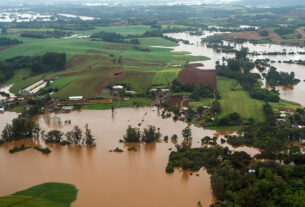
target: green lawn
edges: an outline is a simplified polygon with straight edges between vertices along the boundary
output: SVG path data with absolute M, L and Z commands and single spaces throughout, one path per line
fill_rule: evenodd
M 221 99 L 219 100 L 221 109 L 220 115 L 219 113 L 218 118 L 224 117 L 226 115 L 230 113 L 236 112 L 240 114 L 244 118 L 252 118 L 258 122 L 262 122 L 266 119 L 263 110 L 263 106 L 264 102 L 259 100 L 254 99 L 249 96 L 248 92 L 243 91 L 239 83 L 235 80 L 218 76 L 217 78 L 218 84 L 218 92 L 220 93 Z
M 112 109 L 113 105 L 112 103 L 98 103 L 96 104 L 92 104 L 83 106 L 82 109 L 91 110 L 103 110 Z
M 25 190 L 17 192 L 13 194 L 8 196 L 0 197 L 0 206 L 3 207 L 13 207 L 11 206 L 18 207 L 69 207 L 74 200 L 75 202 L 77 195 L 77 189 L 73 185 L 61 183 L 45 183 L 40 185 L 34 186 Z
M 124 101 L 124 99 L 120 104 L 121 109 L 122 107 L 126 107 L 143 106 L 149 106 L 152 100 L 152 99 L 144 97 L 130 97 L 129 100 Z
M 256 121 L 261 122 L 265 120 L 265 116 L 263 110 L 264 102 L 260 100 L 254 99 L 249 96 L 248 92 L 243 90 L 240 84 L 235 80 L 219 76 L 217 77 L 218 85 L 218 90 L 222 98 L 219 100 L 221 108 L 221 111 L 218 117 L 222 117 L 230 113 L 236 112 L 240 114 L 243 118 L 254 118 Z M 277 103 L 273 102 L 269 102 L 271 105 L 274 111 L 282 111 L 280 110 L 289 111 L 294 111 L 298 108 L 302 108 L 302 106 L 296 103 L 290 101 L 282 100 L 282 99 Z

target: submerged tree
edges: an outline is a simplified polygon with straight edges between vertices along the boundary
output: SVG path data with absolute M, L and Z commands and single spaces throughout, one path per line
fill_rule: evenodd
M 186 128 L 182 130 L 182 135 L 185 141 L 191 141 L 192 139 L 192 132 L 190 128 L 191 127 L 186 127 Z
M 141 137 L 139 128 L 134 128 L 129 125 L 127 129 L 126 134 L 123 138 L 124 138 L 125 142 L 140 142 L 140 137 Z
M 150 126 L 152 125 L 148 126 L 148 128 L 145 128 L 142 135 L 142 141 L 149 143 L 155 141 L 159 140 L 161 136 L 160 132 L 156 130 L 155 126 Z
M 61 131 L 57 130 L 52 130 L 50 131 L 45 135 L 47 139 L 46 138 L 46 142 L 59 143 L 61 142 L 63 134 Z
M 95 138 L 94 140 L 92 133 L 91 135 L 91 131 L 88 127 L 88 124 L 85 125 L 85 131 L 86 129 L 85 134 L 85 142 L 86 144 L 91 146 L 95 145 Z
M 39 135 L 40 129 L 38 124 L 37 124 L 29 118 L 30 117 L 20 115 L 19 117 L 12 120 L 12 124 L 7 124 L 2 131 L 2 136 L 1 136 L 4 142 L 12 141 L 27 138 L 38 137 Z
M 81 144 L 82 138 L 82 130 L 78 127 L 80 126 L 74 126 L 73 130 L 71 131 L 72 139 L 74 144 Z

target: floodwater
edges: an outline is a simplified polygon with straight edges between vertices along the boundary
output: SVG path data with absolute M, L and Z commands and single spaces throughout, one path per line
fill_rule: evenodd
M 166 174 L 165 170 L 170 152 L 169 148 L 176 149 L 170 139 L 167 143 L 163 141 L 149 144 L 133 144 L 129 145 L 119 142 L 125 132 L 128 125 L 136 126 L 142 122 L 142 128 L 152 124 L 161 130 L 162 136 L 168 135 L 169 137 L 175 133 L 179 136 L 187 124 L 180 121 L 174 121 L 170 118 L 162 119 L 159 113 L 148 108 L 133 108 L 117 109 L 113 115 L 111 110 L 97 111 L 77 111 L 67 114 L 60 114 L 40 115 L 34 118 L 40 124 L 41 128 L 47 131 L 51 129 L 59 129 L 63 131 L 69 131 L 75 124 L 84 127 L 87 122 L 96 139 L 97 147 L 64 146 L 53 144 L 46 144 L 53 152 L 47 155 L 31 149 L 13 154 L 8 153 L 9 149 L 16 145 L 24 144 L 28 146 L 33 144 L 46 146 L 41 140 L 25 140 L 12 143 L 7 143 L 0 146 L 0 197 L 44 182 L 64 182 L 74 184 L 79 190 L 78 199 L 71 205 L 76 207 L 91 206 L 89 207 L 102 206 L 117 207 L 121 206 L 146 207 L 161 207 L 165 206 L 186 207 L 197 206 L 198 200 L 205 206 L 209 206 L 214 200 L 210 185 L 210 177 L 204 168 L 190 176 L 190 171 L 183 171 L 178 169 L 172 174 Z M 205 136 L 213 136 L 216 132 L 212 130 L 208 130 L 191 126 L 193 137 L 193 147 L 201 146 L 200 140 Z M 117 147 L 124 149 L 123 153 L 108 152 Z M 0 120 L 9 122 L 13 117 L 3 117 L 0 113 Z M 139 150 L 136 152 L 126 150 L 131 146 L 135 146 Z M 255 149 L 249 148 L 251 155 L 259 152 Z M 72 124 L 60 124 L 66 120 L 71 120 Z M 245 146 L 234 150 L 248 150 Z M 1 124 L 0 129 L 5 125 Z
M 13 85 L 14 84 L 9 84 L 11 85 L 0 86 L 0 91 L 3 92 L 10 94 L 10 98 L 14 98 L 15 96 L 15 95 L 9 91 L 10 89 Z M 0 95 L 0 100 L 7 99 L 7 97 L 3 96 Z
M 273 61 L 276 61 L 276 63 L 271 63 L 272 66 L 277 67 L 278 71 L 291 72 L 295 72 L 295 77 L 301 80 L 299 84 L 295 85 L 293 88 L 289 88 L 277 87 L 277 90 L 279 90 L 281 98 L 287 100 L 293 101 L 305 106 L 305 66 L 303 65 L 292 64 L 282 63 L 278 63 L 278 61 L 300 60 L 304 60 L 305 55 L 301 54 L 287 54 L 285 55 L 259 55 L 253 56 L 249 55 L 249 58 L 253 60 L 259 59 L 263 59 L 267 58 Z M 222 57 L 229 58 L 236 56 L 231 53 L 217 53 L 213 48 L 209 48 L 204 44 L 201 43 L 201 39 L 216 34 L 215 32 L 204 31 L 204 34 L 201 36 L 197 36 L 191 35 L 187 32 L 177 33 L 167 33 L 166 35 L 173 38 L 187 40 L 192 44 L 185 44 L 180 41 L 179 46 L 173 48 L 174 51 L 186 51 L 190 53 L 190 55 L 200 56 L 205 56 L 210 58 L 210 60 L 204 61 L 198 61 L 198 63 L 202 63 L 204 66 L 198 68 L 203 69 L 215 69 L 215 62 L 218 61 L 222 63 Z M 231 43 L 231 46 L 235 46 L 236 49 L 240 49 L 243 47 L 248 47 L 250 52 L 256 52 L 260 53 L 269 52 L 281 52 L 286 51 L 287 53 L 292 52 L 305 52 L 305 48 L 298 47 L 294 46 L 288 46 L 269 44 L 253 44 L 248 42 L 241 44 L 235 44 Z M 224 44 L 229 44 L 228 42 L 224 42 Z

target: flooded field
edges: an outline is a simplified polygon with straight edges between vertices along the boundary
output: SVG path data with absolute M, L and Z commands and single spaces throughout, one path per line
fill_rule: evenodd
M 180 121 L 175 122 L 171 119 L 162 119 L 159 113 L 149 108 L 127 108 L 116 110 L 113 115 L 111 110 L 99 111 L 87 111 L 73 112 L 69 114 L 60 114 L 40 115 L 34 118 L 40 124 L 41 128 L 47 131 L 51 129 L 59 129 L 63 131 L 69 131 L 75 124 L 84 127 L 87 122 L 96 139 L 97 147 L 64 146 L 52 144 L 47 145 L 53 151 L 48 156 L 32 149 L 27 150 L 13 154 L 8 154 L 8 149 L 23 143 L 28 146 L 33 145 L 45 145 L 41 140 L 27 140 L 0 145 L 0 172 L 1 182 L 0 195 L 6 195 L 31 186 L 45 182 L 54 181 L 74 184 L 79 190 L 78 198 L 72 206 L 118 206 L 149 207 L 172 206 L 179 207 L 192 206 L 196 207 L 199 200 L 205 206 L 209 206 L 213 201 L 213 196 L 210 186 L 210 177 L 204 169 L 199 170 L 199 176 L 191 175 L 189 171 L 176 170 L 174 174 L 166 174 L 165 170 L 170 152 L 169 148 L 175 149 L 174 143 L 161 141 L 157 143 L 127 145 L 119 142 L 125 132 L 128 125 L 136 126 L 142 122 L 142 128 L 152 124 L 161 130 L 162 138 L 166 135 L 170 136 L 175 133 L 179 136 L 187 124 Z M 193 134 L 193 147 L 201 146 L 200 140 L 205 136 L 222 136 L 222 133 L 191 126 Z M 0 129 L 17 114 L 11 113 L 0 114 L 1 125 Z M 259 152 L 253 148 L 242 147 L 234 150 L 245 150 L 253 155 Z M 123 153 L 108 152 L 117 147 L 124 149 Z M 138 150 L 137 152 L 127 151 L 129 146 L 135 146 Z M 66 120 L 71 120 L 72 124 L 60 124 Z
M 286 51 L 287 53 L 291 52 L 295 52 L 297 54 L 276 55 L 257 55 L 255 56 L 249 55 L 249 58 L 253 60 L 259 59 L 263 59 L 267 58 L 273 61 L 277 62 L 270 64 L 275 67 L 280 71 L 289 72 L 294 72 L 296 77 L 302 81 L 293 88 L 284 88 L 280 87 L 276 88 L 280 91 L 281 98 L 288 100 L 293 101 L 305 106 L 305 66 L 303 65 L 292 64 L 282 63 L 278 63 L 278 61 L 300 60 L 304 60 L 305 56 L 296 52 L 305 52 L 305 49 L 303 48 L 292 46 L 288 46 L 269 44 L 254 44 L 248 42 L 241 44 L 236 44 L 234 48 L 239 49 L 243 47 L 249 48 L 249 52 L 256 52 L 260 53 L 269 52 L 279 52 Z M 193 55 L 199 56 L 200 55 L 205 56 L 210 58 L 211 60 L 195 62 L 197 63 L 201 63 L 205 66 L 198 68 L 203 69 L 215 69 L 215 62 L 219 60 L 222 64 L 222 57 L 229 58 L 236 56 L 232 53 L 231 54 L 225 53 L 217 53 L 213 48 L 209 48 L 204 44 L 201 43 L 201 39 L 216 34 L 215 32 L 204 31 L 202 36 L 197 36 L 191 35 L 187 32 L 179 33 L 167 33 L 166 35 L 173 38 L 187 40 L 192 44 L 185 44 L 180 42 L 178 47 L 173 47 L 174 51 L 186 51 Z M 225 44 L 229 44 L 226 41 Z M 232 47 L 234 45 L 231 43 Z

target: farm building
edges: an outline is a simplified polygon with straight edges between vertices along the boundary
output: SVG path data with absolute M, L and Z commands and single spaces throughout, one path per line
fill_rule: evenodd
M 39 89 L 43 87 L 45 87 L 46 83 L 44 80 L 41 80 L 29 86 L 21 91 L 21 92 L 25 93 L 29 93 L 33 94 L 37 92 L 38 92 Z M 35 89 L 38 88 L 38 90 Z
M 148 91 L 150 92 L 157 92 L 157 89 L 155 88 L 153 88 Z
M 125 91 L 126 94 L 136 94 L 136 92 L 134 91 Z
M 124 88 L 124 86 L 118 85 L 114 86 L 113 85 L 113 90 L 123 90 Z
M 217 89 L 217 83 L 216 70 L 212 69 L 211 70 L 203 69 L 196 68 L 202 66 L 202 64 L 189 64 L 184 70 L 180 71 L 179 75 L 178 76 L 178 81 L 182 82 L 183 83 L 189 84 L 204 85 L 208 85 L 212 87 L 216 92 Z
M 62 111 L 67 112 L 71 112 L 74 108 L 74 106 L 63 106 L 62 109 Z
M 69 99 L 71 101 L 76 101 L 84 99 L 83 98 L 83 96 L 70 96 Z

